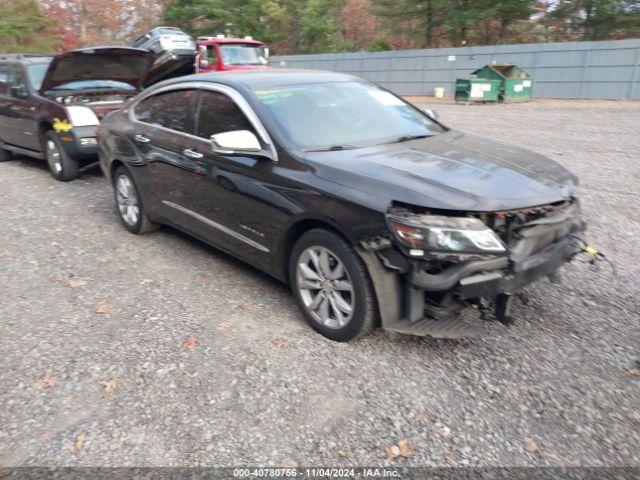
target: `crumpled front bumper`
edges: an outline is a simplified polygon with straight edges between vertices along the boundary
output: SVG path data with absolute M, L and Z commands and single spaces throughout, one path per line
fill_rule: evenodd
M 376 293 L 382 327 L 387 330 L 416 335 L 428 335 L 440 338 L 457 338 L 477 335 L 479 329 L 462 321 L 456 314 L 470 304 L 494 305 L 497 320 L 505 321 L 508 317 L 509 295 L 545 276 L 552 274 L 571 259 L 580 249 L 576 236 L 586 229 L 580 215 L 579 206 L 577 202 L 554 216 L 535 220 L 521 227 L 517 232 L 518 240 L 510 245 L 509 251 L 504 255 L 471 259 L 461 256 L 459 261 L 436 273 L 424 268 L 429 266 L 428 262 L 407 258 L 399 249 L 389 248 L 359 248 L 358 252 L 368 268 Z
M 578 249 L 573 236 L 585 230 L 585 225 L 579 214 L 579 207 L 575 205 L 555 221 L 549 220 L 531 227 L 522 232 L 522 238 L 507 255 L 486 259 L 463 262 L 452 266 L 440 273 L 434 274 L 415 269 L 408 273 L 408 281 L 411 287 L 428 292 L 452 292 L 462 299 L 485 297 L 494 297 L 500 294 L 513 292 L 543 277 L 553 273 L 576 254 Z
M 458 263 L 437 274 L 429 273 L 414 268 L 408 275 L 409 284 L 414 288 L 431 292 L 453 291 L 461 299 L 484 297 L 494 297 L 503 293 L 511 293 L 541 278 L 554 272 L 575 255 L 577 248 L 572 236 L 585 230 L 585 225 L 580 216 L 580 208 L 577 202 L 564 211 L 554 216 L 532 222 L 519 232 L 520 240 L 510 248 L 508 254 L 497 257 Z
M 412 286 L 421 290 L 433 292 L 453 290 L 459 298 L 465 299 L 483 297 L 493 297 L 503 293 L 508 293 L 516 291 L 533 282 L 556 271 L 576 253 L 576 246 L 570 239 L 566 238 L 558 242 L 550 245 L 539 252 L 520 261 L 512 261 L 507 256 L 488 260 L 482 260 L 454 266 L 442 274 L 432 275 L 417 271 L 413 271 L 409 276 L 409 281 Z

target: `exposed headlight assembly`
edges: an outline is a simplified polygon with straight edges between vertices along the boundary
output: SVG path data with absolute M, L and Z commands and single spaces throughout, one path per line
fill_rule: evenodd
M 479 219 L 466 217 L 453 217 L 429 215 L 417 215 L 408 217 L 389 215 L 387 219 L 394 236 L 399 243 L 409 249 L 409 254 L 413 256 L 423 256 L 425 251 L 449 253 L 501 253 L 506 251 L 505 246 L 498 236 Z
M 90 108 L 82 106 L 66 106 L 67 115 L 71 123 L 74 127 L 89 126 L 99 125 L 99 120 L 94 112 Z

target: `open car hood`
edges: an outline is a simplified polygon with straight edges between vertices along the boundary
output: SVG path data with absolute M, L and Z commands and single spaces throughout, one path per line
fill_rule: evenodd
M 70 82 L 86 80 L 110 80 L 128 83 L 139 90 L 143 83 L 155 58 L 154 54 L 145 50 L 126 47 L 98 47 L 74 50 L 54 57 L 47 71 L 40 90 L 43 93 L 53 88 Z

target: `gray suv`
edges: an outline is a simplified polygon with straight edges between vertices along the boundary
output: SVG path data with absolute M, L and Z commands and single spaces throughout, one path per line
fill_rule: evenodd
M 194 56 L 196 53 L 196 45 L 193 39 L 187 34 L 180 29 L 175 27 L 157 27 L 135 40 L 131 45 L 131 47 L 149 50 L 160 57 L 166 54 L 177 56 Z

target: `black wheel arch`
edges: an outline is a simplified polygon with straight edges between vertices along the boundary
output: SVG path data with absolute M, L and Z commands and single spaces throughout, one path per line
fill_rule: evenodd
M 112 184 L 114 183 L 114 176 L 117 169 L 122 166 L 123 167 L 128 169 L 126 163 L 116 158 L 110 162 L 109 169 L 109 179 Z
M 48 131 L 53 130 L 53 125 L 50 120 L 46 119 L 41 119 L 38 123 L 38 134 L 40 142 L 42 152 L 46 151 L 45 144 L 45 136 Z
M 351 245 L 358 243 L 348 235 L 334 220 L 327 217 L 313 216 L 299 218 L 294 221 L 287 229 L 283 237 L 279 251 L 283 253 L 279 262 L 283 280 L 288 284 L 290 283 L 288 267 L 289 263 L 289 258 L 288 253 L 292 251 L 294 245 L 303 234 L 311 230 L 320 228 L 328 230 L 340 236 Z

